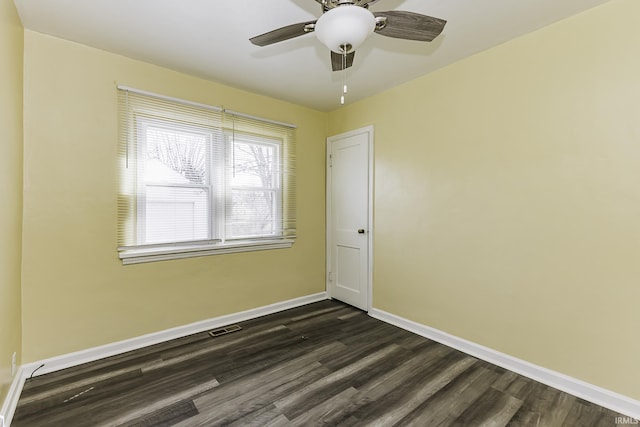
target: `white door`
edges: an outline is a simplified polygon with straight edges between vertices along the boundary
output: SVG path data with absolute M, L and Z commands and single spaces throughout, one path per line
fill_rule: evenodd
M 327 143 L 328 162 L 327 176 L 327 289 L 329 296 L 364 310 L 368 311 L 370 307 L 371 269 L 371 256 L 372 164 L 373 127 L 369 127 L 328 138 Z

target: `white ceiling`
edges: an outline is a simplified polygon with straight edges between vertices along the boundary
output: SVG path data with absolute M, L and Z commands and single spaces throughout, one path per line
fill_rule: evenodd
M 285 25 L 317 19 L 321 12 L 321 6 L 313 0 L 14 0 L 25 28 L 59 37 L 244 89 L 325 111 L 338 108 L 342 76 L 331 71 L 329 51 L 311 34 L 265 47 L 251 45 L 249 38 Z M 349 86 L 348 103 L 361 99 L 422 75 L 478 52 L 610 0 L 381 0 L 370 7 L 372 11 L 405 10 L 442 18 L 448 21 L 443 33 L 431 43 L 400 40 L 373 34 L 357 52 L 354 63 L 348 74 Z

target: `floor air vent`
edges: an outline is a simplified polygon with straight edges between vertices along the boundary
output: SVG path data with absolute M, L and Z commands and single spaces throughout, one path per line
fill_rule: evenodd
M 208 332 L 211 337 L 217 337 L 223 335 L 225 335 L 231 333 L 236 332 L 242 329 L 242 327 L 238 325 L 233 325 L 214 330 Z

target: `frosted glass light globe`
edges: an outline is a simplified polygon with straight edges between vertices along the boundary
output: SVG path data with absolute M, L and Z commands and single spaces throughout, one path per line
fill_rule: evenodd
M 356 50 L 375 30 L 376 21 L 373 13 L 363 7 L 351 5 L 342 5 L 334 8 L 324 13 L 317 21 L 315 25 L 315 34 L 320 41 L 332 51 L 342 54 L 343 52 L 342 46 L 351 46 L 346 53 Z

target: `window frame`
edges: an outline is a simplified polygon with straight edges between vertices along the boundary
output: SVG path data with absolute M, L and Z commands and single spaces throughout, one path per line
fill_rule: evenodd
M 285 175 L 286 161 L 291 161 L 286 156 L 285 136 L 281 139 L 269 132 L 262 134 L 240 131 L 222 126 L 208 126 L 197 120 L 190 121 L 183 116 L 171 117 L 163 110 L 155 111 L 147 107 L 140 109 L 128 107 L 127 120 L 129 129 L 125 138 L 121 137 L 121 145 L 126 138 L 126 162 L 120 164 L 135 162 L 135 194 L 128 194 L 135 199 L 127 221 L 133 221 L 135 244 L 118 246 L 118 254 L 123 265 L 222 254 L 288 248 L 292 247 L 296 236 L 286 234 L 284 226 L 284 207 L 286 194 Z M 207 240 L 198 240 L 161 243 L 144 243 L 147 224 L 147 188 L 154 185 L 169 188 L 205 188 L 208 196 Z M 148 142 L 147 133 L 151 127 L 172 131 L 199 134 L 206 136 L 207 175 L 205 184 L 186 185 L 167 183 L 147 183 L 144 178 Z M 267 235 L 249 235 L 231 236 L 228 229 L 227 216 L 233 189 L 240 191 L 272 191 L 274 196 L 271 221 L 274 232 Z M 229 162 L 233 162 L 232 149 L 234 142 L 269 146 L 273 148 L 277 164 L 272 167 L 276 170 L 272 187 L 253 187 L 233 186 L 229 174 Z M 123 232 L 119 218 L 119 235 Z

